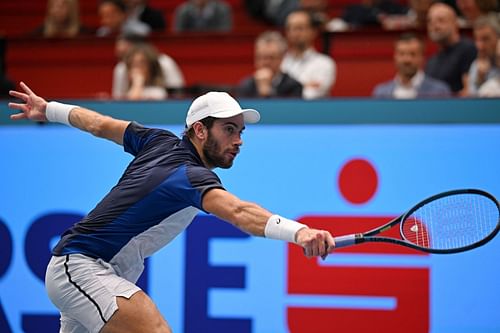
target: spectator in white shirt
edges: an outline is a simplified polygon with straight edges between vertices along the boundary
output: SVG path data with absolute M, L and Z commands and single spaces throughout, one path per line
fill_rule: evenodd
M 497 75 L 499 71 L 498 67 L 495 64 L 495 53 L 497 42 L 500 36 L 500 25 L 495 14 L 484 16 L 479 17 L 474 23 L 473 28 L 474 41 L 477 51 L 477 56 L 469 68 L 467 86 L 467 96 L 476 96 L 480 87 L 489 79 Z
M 328 97 L 335 82 L 336 76 L 336 64 L 332 58 L 315 50 L 314 43 L 318 33 L 317 27 L 311 14 L 307 11 L 299 9 L 292 12 L 287 16 L 286 25 L 286 35 L 288 43 L 288 51 L 283 60 L 282 65 L 282 71 L 288 74 L 303 85 L 303 98 L 308 99 L 312 99 Z
M 119 61 L 115 66 L 113 71 L 112 96 L 115 99 L 125 99 L 128 91 L 129 91 L 129 81 L 127 77 L 127 68 L 125 63 L 123 60 L 125 55 L 134 45 L 147 43 L 143 37 L 135 35 L 122 35 L 117 38 L 115 46 L 115 52 Z M 158 53 L 158 60 L 163 73 L 164 84 L 167 89 L 180 89 L 184 87 L 185 83 L 183 75 L 177 63 L 169 56 L 163 53 Z
M 497 72 L 496 76 L 489 79 L 479 88 L 478 95 L 480 97 L 500 97 L 500 72 Z M 496 47 L 496 53 L 495 60 L 497 68 L 500 68 L 500 39 L 498 39 Z

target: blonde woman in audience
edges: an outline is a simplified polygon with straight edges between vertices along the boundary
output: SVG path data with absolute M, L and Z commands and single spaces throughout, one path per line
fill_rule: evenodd
M 126 53 L 136 45 L 141 44 L 147 44 L 153 47 L 155 47 L 144 38 L 145 37 L 134 35 L 125 34 L 117 37 L 115 45 L 115 54 L 118 61 L 113 70 L 112 93 L 112 97 L 115 99 L 125 99 L 129 88 L 129 83 L 127 77 L 127 67 L 124 61 Z M 180 68 L 174 59 L 167 54 L 158 52 L 158 58 L 163 74 L 165 87 L 171 91 L 176 92 L 180 92 L 185 84 L 184 76 Z
M 78 0 L 48 0 L 47 5 L 47 10 L 44 22 L 45 23 L 33 32 L 33 35 L 49 38 L 69 38 L 74 37 L 82 33 L 90 33 L 89 29 L 84 27 L 80 24 L 79 13 L 79 5 Z
M 143 100 L 147 99 L 152 100 L 158 100 L 167 98 L 167 94 L 164 77 L 161 68 L 156 50 L 148 44 L 141 44 L 133 46 L 125 57 L 125 62 L 127 69 L 129 84 L 129 89 L 125 97 L 129 100 Z

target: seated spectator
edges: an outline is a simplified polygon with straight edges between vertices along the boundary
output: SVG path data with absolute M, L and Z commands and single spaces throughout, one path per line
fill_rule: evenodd
M 302 97 L 302 85 L 297 81 L 281 71 L 280 67 L 287 48 L 286 40 L 279 32 L 273 31 L 267 31 L 258 36 L 255 43 L 255 71 L 253 75 L 244 79 L 240 84 L 237 90 L 238 95 L 245 97 Z
M 286 23 L 286 35 L 288 43 L 288 50 L 283 60 L 281 68 L 283 72 L 287 73 L 293 78 L 301 83 L 303 87 L 303 98 L 310 99 L 328 97 L 335 81 L 336 75 L 336 64 L 332 58 L 315 50 L 314 43 L 318 33 L 317 26 L 315 26 L 313 18 L 308 11 L 298 9 L 288 15 Z
M 232 11 L 230 6 L 222 0 L 188 0 L 175 8 L 174 21 L 174 31 L 178 32 L 185 31 L 230 31 L 232 28 Z
M 496 75 L 487 80 L 484 84 L 482 84 L 478 91 L 478 97 L 500 97 L 500 72 L 496 71 Z M 495 63 L 497 68 L 500 68 L 500 38 L 497 42 L 496 48 Z
M 161 11 L 149 6 L 147 0 L 125 0 L 128 12 L 127 20 L 132 22 L 132 24 L 137 24 L 137 21 L 147 25 L 150 31 L 164 31 L 166 28 L 166 21 L 164 15 Z
M 300 0 L 298 8 L 306 10 L 310 12 L 313 17 L 314 21 L 321 27 L 321 30 L 324 30 L 325 26 L 330 19 L 328 12 L 328 0 Z
M 285 25 L 286 19 L 289 13 L 295 10 L 299 7 L 299 0 L 271 0 L 273 1 L 265 0 L 244 0 L 245 7 L 249 14 L 254 18 L 276 26 L 281 27 Z
M 400 4 L 396 1 L 390 0 L 364 0 L 359 4 L 353 4 L 346 6 L 341 16 L 343 20 L 350 26 L 354 28 L 357 28 L 365 26 L 380 26 L 382 18 L 387 15 L 401 15 L 407 12 L 406 6 Z
M 149 35 L 150 29 L 148 25 L 142 22 L 131 20 L 127 20 L 128 17 L 126 4 L 121 0 L 100 0 L 98 7 L 98 11 L 101 26 L 97 30 L 97 36 L 102 37 L 110 37 L 117 36 L 121 34 Z
M 408 33 L 401 36 L 395 43 L 394 56 L 394 60 L 397 71 L 396 76 L 393 80 L 377 85 L 372 93 L 373 97 L 380 98 L 408 99 L 417 98 L 448 97 L 452 94 L 449 88 L 445 83 L 426 76 L 422 69 L 424 61 L 424 45 L 423 41 L 413 34 Z
M 115 66 L 113 71 L 112 96 L 115 99 L 126 99 L 130 86 L 127 77 L 127 67 L 124 61 L 125 56 L 127 53 L 133 46 L 141 44 L 147 44 L 146 40 L 143 37 L 135 35 L 122 35 L 117 38 L 115 46 L 115 54 L 119 61 Z M 184 78 L 182 73 L 176 62 L 169 55 L 162 53 L 158 53 L 158 61 L 160 65 L 164 82 L 164 86 L 169 90 L 178 90 L 184 87 Z
M 461 28 L 472 27 L 474 23 L 479 17 L 487 15 L 498 10 L 498 0 L 457 0 L 456 4 L 461 15 L 459 20 L 459 24 Z
M 496 48 L 500 35 L 500 25 L 496 15 L 480 16 L 474 23 L 473 31 L 475 43 L 477 50 L 477 57 L 473 62 L 470 67 L 468 75 L 468 81 L 467 88 L 468 96 L 474 96 L 478 94 L 479 87 L 489 79 L 497 75 L 498 69 L 495 64 L 495 56 Z
M 137 44 L 130 49 L 125 56 L 125 61 L 129 84 L 129 88 L 126 94 L 126 99 L 131 100 L 139 100 L 152 99 L 156 100 L 165 99 L 167 96 L 167 92 L 164 83 L 164 79 L 156 50 L 149 45 L 145 44 Z
M 467 83 L 469 69 L 477 54 L 474 44 L 471 40 L 460 35 L 456 14 L 453 8 L 443 3 L 435 3 L 430 7 L 428 15 L 428 25 L 427 30 L 429 38 L 434 42 L 438 44 L 438 52 L 429 59 L 425 70 L 426 74 L 436 79 L 446 82 L 454 94 L 461 95 L 465 95 L 464 88 Z
M 383 28 L 387 30 L 396 30 L 419 29 L 425 29 L 427 22 L 427 14 L 433 0 L 408 0 L 408 11 L 403 14 L 385 15 L 381 17 L 381 23 Z
M 79 5 L 78 0 L 47 0 L 47 9 L 43 25 L 37 28 L 31 35 L 49 38 L 70 38 L 75 37 L 81 34 L 90 34 L 91 30 L 81 25 L 79 15 Z

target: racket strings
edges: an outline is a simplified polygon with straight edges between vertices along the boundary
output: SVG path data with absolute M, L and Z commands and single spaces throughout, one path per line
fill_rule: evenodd
M 487 197 L 481 195 L 470 193 L 464 193 L 455 195 L 443 197 L 428 203 L 420 207 L 410 215 L 406 217 L 401 228 L 403 237 L 410 242 L 421 247 L 436 249 L 449 249 L 465 247 L 480 241 L 489 235 L 497 226 L 499 219 L 499 212 L 495 202 Z

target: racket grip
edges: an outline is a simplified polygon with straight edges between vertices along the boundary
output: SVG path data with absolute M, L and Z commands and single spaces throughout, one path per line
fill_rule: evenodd
M 356 244 L 356 234 L 352 234 L 343 236 L 335 237 L 334 236 L 335 246 L 337 248 L 349 246 Z

